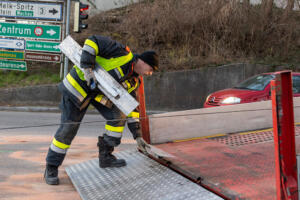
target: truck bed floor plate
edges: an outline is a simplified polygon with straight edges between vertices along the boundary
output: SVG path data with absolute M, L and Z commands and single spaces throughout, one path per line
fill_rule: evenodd
M 136 151 L 135 150 L 119 152 L 115 154 L 118 158 L 122 158 L 126 160 L 128 166 L 119 168 L 99 168 L 98 159 L 95 159 L 66 167 L 66 171 L 72 182 L 83 200 L 90 200 L 95 199 L 100 200 L 123 200 L 127 199 L 134 200 L 160 200 L 219 200 L 223 199 L 213 193 L 194 183 L 179 174 Z

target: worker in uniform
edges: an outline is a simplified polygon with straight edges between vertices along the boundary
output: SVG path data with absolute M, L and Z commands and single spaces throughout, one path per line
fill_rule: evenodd
M 47 184 L 54 185 L 59 184 L 58 172 L 58 168 L 62 163 L 71 144 L 77 132 L 88 107 L 90 103 L 98 110 L 107 121 L 105 127 L 105 132 L 99 136 L 97 145 L 99 149 L 99 165 L 101 168 L 112 167 L 121 167 L 126 165 L 125 159 L 117 159 L 112 153 L 115 147 L 119 146 L 126 121 L 129 129 L 137 143 L 140 149 L 144 150 L 146 144 L 141 135 L 141 128 L 139 120 L 139 111 L 136 109 L 126 117 L 97 87 L 91 87 L 97 83 L 93 70 L 97 64 L 103 68 L 117 81 L 134 97 L 136 96 L 136 91 L 139 85 L 139 76 L 148 75 L 152 75 L 153 71 L 158 70 L 158 54 L 154 51 L 146 51 L 141 54 L 133 54 L 128 47 L 123 45 L 118 42 L 113 40 L 108 37 L 93 35 L 86 40 L 83 47 L 80 63 L 83 72 L 75 65 L 59 85 L 59 89 L 62 94 L 62 99 L 60 105 L 61 113 L 61 123 L 54 137 L 47 154 L 46 161 L 46 167 L 44 177 Z

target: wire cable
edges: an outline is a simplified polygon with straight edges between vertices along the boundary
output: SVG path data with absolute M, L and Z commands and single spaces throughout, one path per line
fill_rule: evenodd
M 149 119 L 171 118 L 176 117 L 198 116 L 204 115 L 221 114 L 236 113 L 245 112 L 264 111 L 269 111 L 273 109 L 256 109 L 254 110 L 245 110 L 231 111 L 217 112 L 203 113 L 183 114 L 172 115 L 160 116 L 152 116 L 152 115 L 145 117 L 141 117 L 139 118 L 140 120 L 148 118 Z M 0 131 L 3 130 L 22 129 L 27 128 L 37 128 L 41 127 L 58 126 L 64 124 L 83 124 L 100 123 L 104 123 L 110 121 L 128 121 L 125 119 L 114 119 L 112 120 L 101 120 L 82 122 L 76 122 L 58 123 L 44 124 L 36 125 L 20 126 L 12 127 L 8 127 L 0 128 Z M 300 107 L 300 106 L 294 106 L 294 108 L 296 108 Z M 165 113 L 162 113 L 159 115 L 163 114 L 167 114 Z

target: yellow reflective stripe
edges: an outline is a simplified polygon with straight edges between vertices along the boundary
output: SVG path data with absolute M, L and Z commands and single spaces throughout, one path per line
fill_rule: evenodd
M 106 124 L 105 127 L 105 129 L 109 131 L 122 133 L 124 129 L 124 126 L 120 127 L 114 127 Z
M 122 67 L 117 67 L 117 68 L 120 73 L 121 77 L 124 77 L 124 74 L 122 69 L 120 68 Z
M 130 117 L 135 118 L 139 118 L 139 112 L 132 112 L 127 116 Z
M 58 147 L 62 149 L 66 149 L 70 147 L 70 145 L 65 144 L 58 141 L 54 138 L 52 142 L 56 147 Z
M 74 88 L 85 98 L 87 95 L 87 94 L 82 88 L 70 74 L 68 74 L 66 78 L 67 78 L 67 79 Z
M 94 100 L 100 103 L 103 97 L 103 95 L 102 94 L 98 94 L 94 99 L 96 99 Z
M 131 88 L 128 89 L 128 93 L 130 93 L 135 89 L 138 87 L 138 82 L 136 82 L 135 86 Z
M 128 91 L 131 87 L 131 85 L 128 81 L 128 80 L 123 81 L 126 83 Z
M 79 66 L 74 65 L 74 67 L 79 78 L 84 81 L 85 80 L 84 75 L 84 73 L 77 67 Z
M 96 62 L 107 71 L 109 71 L 118 67 L 120 67 L 125 64 L 132 60 L 133 56 L 133 55 L 130 51 L 127 55 L 115 58 L 106 59 L 102 57 L 98 56 L 96 56 Z
M 84 44 L 85 44 L 91 47 L 95 50 L 95 54 L 98 55 L 99 51 L 98 46 L 95 42 L 89 39 L 86 39 Z

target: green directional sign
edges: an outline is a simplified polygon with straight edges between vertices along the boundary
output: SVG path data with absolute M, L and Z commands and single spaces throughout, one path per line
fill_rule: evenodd
M 0 22 L 0 36 L 14 37 L 33 38 L 43 39 L 54 40 L 60 40 L 61 38 L 61 26 L 59 25 L 44 25 L 38 24 L 40 25 L 34 24 L 30 24 L 12 23 Z
M 23 71 L 27 71 L 27 66 L 26 62 L 20 61 L 12 61 L 0 60 L 0 69 L 16 70 Z
M 6 51 L 0 50 L 0 59 L 9 59 L 20 60 L 24 60 L 24 52 L 22 51 Z
M 58 49 L 59 42 L 55 42 L 39 41 L 33 41 L 27 40 L 26 43 L 26 50 L 35 51 L 51 52 L 55 52 L 59 53 L 61 52 L 59 48 Z

